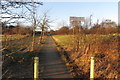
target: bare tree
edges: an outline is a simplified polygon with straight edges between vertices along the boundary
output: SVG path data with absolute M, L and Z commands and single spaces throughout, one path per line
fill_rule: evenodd
M 2 10 L 1 11 L 1 15 L 2 15 L 4 16 L 0 17 L 1 20 L 3 20 L 3 22 L 7 23 L 11 23 L 10 21 L 14 20 L 12 23 L 17 23 L 16 22 L 16 18 L 17 20 L 22 19 L 20 18 L 27 20 L 25 21 L 33 22 L 33 36 L 32 49 L 31 49 L 33 52 L 34 45 L 34 41 L 35 31 L 34 31 L 36 24 L 36 19 L 35 14 L 36 16 L 36 11 L 35 11 L 37 6 L 42 5 L 44 4 L 41 2 L 37 2 L 33 0 L 23 1 L 13 0 L 15 1 L 11 0 L 2 0 L 0 3 L 1 4 L 0 7 Z M 17 13 L 19 12 L 12 11 L 14 10 L 17 9 L 21 10 L 21 12 Z M 8 15 L 8 17 L 7 17 L 3 15 Z M 25 11 L 23 11 L 24 8 Z M 7 21 L 5 20 L 8 19 Z
M 29 0 L 29 2 L 27 1 L 22 1 L 24 2 L 15 0 L 14 1 L 12 0 L 1 0 L 0 4 L 2 5 L 0 5 L 1 11 L 1 16 L 2 14 L 1 18 L 2 20 L 5 19 L 9 19 L 6 21 L 4 21 L 8 23 L 12 20 L 15 19 L 16 20 L 17 19 L 18 20 L 22 18 L 26 19 L 30 21 L 31 19 L 32 14 L 31 16 L 32 13 L 33 15 L 34 10 L 33 12 L 33 7 L 36 7 L 32 4 L 34 3 L 36 5 L 42 5 L 42 2 L 33 2 L 33 0 Z M 15 12 L 16 9 L 21 10 L 19 12 Z M 4 16 L 7 15 L 8 15 L 8 17 Z M 28 15 L 29 13 L 30 15 Z
M 39 45 L 41 41 L 42 42 L 44 35 L 45 37 L 45 31 L 46 33 L 49 28 L 52 29 L 50 27 L 50 23 L 54 21 L 49 19 L 51 18 L 48 16 L 48 11 L 45 12 L 44 12 L 42 17 L 39 23 L 41 30 L 41 34 L 39 39 L 39 43 L 38 41 Z

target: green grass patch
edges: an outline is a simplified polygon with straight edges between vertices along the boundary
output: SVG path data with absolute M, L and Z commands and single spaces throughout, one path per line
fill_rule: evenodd
M 77 43 L 75 42 L 79 39 L 81 45 L 85 45 L 95 43 L 100 44 L 98 43 L 102 43 L 102 41 L 111 39 L 115 39 L 119 37 L 120 37 L 120 34 L 111 34 L 105 35 L 91 34 L 83 35 L 79 34 L 74 36 L 72 35 L 54 35 L 53 38 L 57 41 L 59 45 L 64 46 L 72 46 Z

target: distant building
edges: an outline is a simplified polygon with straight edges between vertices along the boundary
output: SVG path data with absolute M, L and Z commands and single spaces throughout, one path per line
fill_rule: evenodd
M 83 26 L 81 25 L 85 22 L 85 18 L 83 17 L 70 17 L 70 25 L 73 26 Z
M 47 33 L 47 29 L 49 28 L 45 27 L 36 27 L 35 30 L 35 34 L 38 35 L 42 35 L 42 34 L 46 35 Z
M 116 27 L 117 25 L 115 22 L 108 19 L 107 19 L 101 23 L 101 27 Z
M 36 27 L 35 30 L 37 32 L 41 32 L 42 31 L 40 27 Z

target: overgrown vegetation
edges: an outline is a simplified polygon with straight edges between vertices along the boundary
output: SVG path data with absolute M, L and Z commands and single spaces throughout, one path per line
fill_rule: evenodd
M 11 26 L 13 25 L 6 26 L 8 25 L 2 25 L 2 34 L 7 35 L 13 35 L 17 34 L 22 35 L 31 35 L 33 31 L 32 32 L 32 27 L 26 27 L 21 25 Z M 0 27 L 1 27 L 1 26 L 0 25 Z
M 58 30 L 54 30 L 56 31 L 52 30 L 49 32 L 52 34 L 58 35 L 62 35 L 77 34 L 81 34 L 79 33 L 84 34 L 103 34 L 101 35 L 108 34 L 114 34 L 119 33 L 120 29 L 119 25 L 118 27 L 117 24 L 115 22 L 111 21 L 109 23 L 107 22 L 101 22 L 100 24 L 96 24 L 90 28 L 81 26 L 80 25 L 78 26 L 74 26 L 73 28 L 73 25 L 71 29 L 71 26 L 60 26 L 62 27 Z
M 14 78 L 12 77 L 21 78 L 32 78 L 33 76 L 33 57 L 38 55 L 39 49 L 40 51 L 41 44 L 38 44 L 39 38 L 39 36 L 35 36 L 35 44 L 34 51 L 31 52 L 31 48 L 32 36 L 28 36 L 23 38 L 11 40 L 6 42 L 3 42 L 3 46 L 7 45 L 8 47 L 2 51 L 2 66 L 3 78 Z M 18 70 L 17 72 L 19 73 L 16 73 L 16 71 L 17 69 Z M 15 67 L 16 69 L 16 70 L 14 69 Z
M 95 56 L 95 78 L 118 78 L 118 68 L 119 60 L 118 62 L 119 55 L 119 51 L 118 53 L 119 48 L 118 44 L 120 36 L 120 34 L 111 34 L 107 35 L 97 34 L 81 34 L 77 35 L 56 35 L 52 37 L 55 39 L 59 46 L 61 46 L 66 53 L 62 54 L 63 55 L 68 56 L 70 60 L 67 60 L 67 65 L 69 68 L 71 65 L 71 71 L 73 74 L 73 76 L 76 76 L 80 78 L 88 78 L 89 80 L 90 68 L 90 58 L 93 56 Z M 74 66 L 77 65 L 78 67 L 78 68 Z M 76 70 L 76 72 L 72 71 L 75 70 Z M 79 44 L 77 41 L 79 40 Z M 65 60 L 66 62 L 66 59 L 64 59 Z M 79 39 L 77 39 L 78 37 Z

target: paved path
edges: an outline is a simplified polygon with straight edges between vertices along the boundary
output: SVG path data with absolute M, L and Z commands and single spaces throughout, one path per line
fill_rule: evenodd
M 40 77 L 43 78 L 72 78 L 66 67 L 64 63 L 60 58 L 60 56 L 58 52 L 57 51 L 56 46 L 54 40 L 50 37 L 48 37 L 45 43 L 40 52 L 40 57 L 39 55 L 40 61 L 40 65 L 41 63 L 42 67 L 40 67 L 41 71 L 41 73 Z

